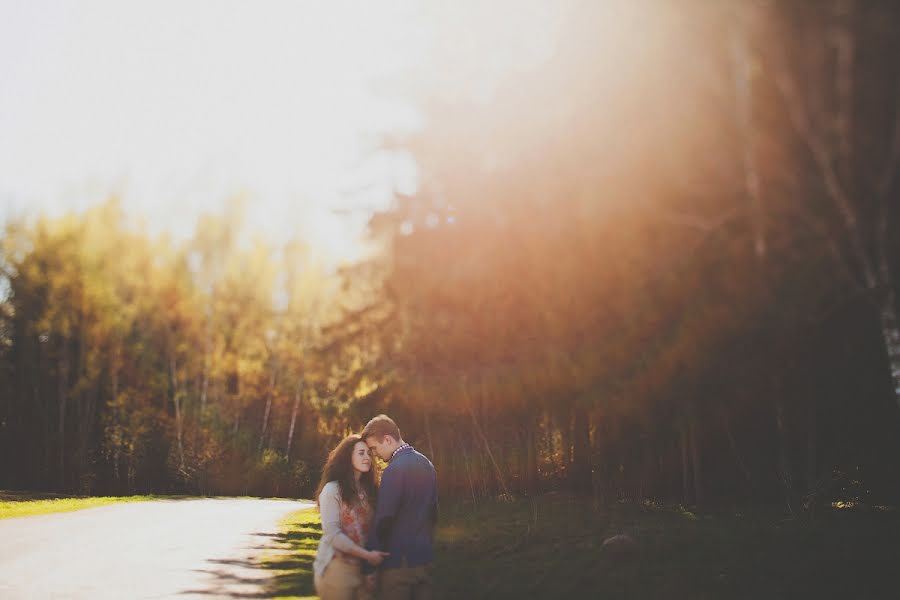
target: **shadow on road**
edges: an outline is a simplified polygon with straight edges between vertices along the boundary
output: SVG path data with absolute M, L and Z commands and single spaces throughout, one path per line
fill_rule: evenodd
M 294 513 L 283 526 L 283 531 L 276 534 L 259 532 L 253 535 L 262 538 L 268 538 L 267 542 L 253 548 L 255 556 L 249 560 L 233 560 L 211 559 L 207 561 L 211 568 L 199 571 L 214 577 L 214 582 L 207 590 L 186 590 L 181 594 L 226 598 L 274 598 L 286 596 L 314 596 L 313 565 L 316 550 L 322 533 L 318 512 L 313 508 Z

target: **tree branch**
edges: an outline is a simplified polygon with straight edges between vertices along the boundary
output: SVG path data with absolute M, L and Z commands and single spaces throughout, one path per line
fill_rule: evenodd
M 817 133 L 810 120 L 792 76 L 787 73 L 787 60 L 782 51 L 778 61 L 784 66 L 774 68 L 775 82 L 785 102 L 789 117 L 795 130 L 808 147 L 817 168 L 821 175 L 826 191 L 840 214 L 849 237 L 850 246 L 862 269 L 864 281 L 869 288 L 877 287 L 877 277 L 870 258 L 865 251 L 861 240 L 858 219 L 852 203 L 842 184 L 834 167 L 834 161 L 825 143 Z
M 720 228 L 736 217 L 738 212 L 737 209 L 732 209 L 714 218 L 708 218 L 694 214 L 677 212 L 672 210 L 656 209 L 653 212 L 658 218 L 676 225 L 684 226 L 693 229 L 706 233 L 710 233 Z
M 851 283 L 854 288 L 861 290 L 871 289 L 853 273 L 854 271 L 844 252 L 841 251 L 840 247 L 835 238 L 829 231 L 827 227 L 823 221 L 807 213 L 800 212 L 800 220 L 813 231 L 820 236 L 825 243 L 835 263 L 842 275 Z

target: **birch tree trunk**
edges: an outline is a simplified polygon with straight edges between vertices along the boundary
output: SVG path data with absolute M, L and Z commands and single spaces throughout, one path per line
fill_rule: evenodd
M 276 375 L 274 367 L 273 367 L 270 373 L 270 378 L 269 385 L 264 413 L 257 452 L 261 453 L 262 451 L 268 426 L 269 418 L 271 411 L 272 403 L 275 390 Z
M 828 200 L 839 220 L 843 235 L 839 237 L 819 221 L 816 226 L 842 273 L 860 289 L 874 297 L 879 316 L 882 339 L 888 361 L 895 403 L 900 407 L 900 332 L 897 319 L 896 294 L 889 257 L 891 245 L 888 237 L 889 199 L 895 188 L 900 160 L 900 105 L 895 108 L 893 128 L 888 127 L 889 135 L 887 157 L 877 177 L 873 177 L 875 200 L 874 222 L 862 219 L 867 214 L 859 207 L 860 193 L 852 184 L 854 180 L 853 141 L 856 134 L 853 121 L 854 75 L 857 53 L 857 34 L 854 28 L 858 22 L 854 17 L 855 4 L 849 0 L 838 0 L 832 5 L 834 23 L 829 51 L 833 52 L 833 91 L 837 105 L 834 113 L 816 122 L 807 105 L 811 100 L 803 98 L 802 89 L 789 67 L 785 50 L 773 65 L 776 84 L 783 98 L 793 127 L 809 150 Z M 831 140 L 821 132 L 834 131 L 837 149 L 832 148 Z M 874 231 L 875 244 L 866 244 Z M 811 96 L 816 97 L 819 92 L 815 89 Z
M 693 477 L 695 500 L 696 506 L 704 506 L 705 499 L 702 476 L 702 455 L 699 441 L 697 420 L 695 416 L 690 416 L 688 430 L 690 441 Z
M 747 40 L 757 14 L 748 8 L 732 36 L 732 49 L 735 77 L 735 93 L 738 124 L 742 140 L 742 166 L 744 177 L 744 189 L 748 203 L 750 220 L 753 224 L 754 252 L 756 258 L 758 284 L 768 299 L 773 297 L 769 280 L 764 206 L 755 148 L 752 66 Z M 793 474 L 784 398 L 781 387 L 774 379 L 771 390 L 774 407 L 776 433 L 778 437 L 778 467 L 788 507 L 793 513 Z
M 471 468 L 469 456 L 466 447 L 465 441 L 461 439 L 458 442 L 463 455 L 465 469 L 473 501 L 473 506 L 477 505 L 474 482 L 471 472 Z
M 525 471 L 525 481 L 526 493 L 529 495 L 536 495 L 537 491 L 538 472 L 537 461 L 537 453 L 536 438 L 534 430 L 534 424 L 532 420 L 525 420 L 525 427 L 526 460 Z
M 60 342 L 61 352 L 59 363 L 58 386 L 58 413 L 59 417 L 58 421 L 59 425 L 59 481 L 60 489 L 66 489 L 65 448 L 65 422 L 68 394 L 69 362 L 67 342 L 64 337 Z
M 205 322 L 204 342 L 202 368 L 202 379 L 200 393 L 200 413 L 199 417 L 202 424 L 205 420 L 205 415 L 208 397 L 210 378 L 210 372 L 212 368 L 212 326 L 211 309 L 207 307 Z
M 778 473 L 783 485 L 785 493 L 785 501 L 789 512 L 793 514 L 795 509 L 794 494 L 794 481 L 786 413 L 780 386 L 773 386 L 775 395 L 775 416 L 778 438 Z
M 736 115 L 741 146 L 741 162 L 744 184 L 744 189 L 748 202 L 750 220 L 752 224 L 754 252 L 757 259 L 761 262 L 765 261 L 767 250 L 765 216 L 762 195 L 760 191 L 760 176 L 757 167 L 753 121 L 754 107 L 753 102 L 752 65 L 747 46 L 747 30 L 752 14 L 747 13 L 732 33 L 731 44 L 734 78 Z
M 172 401 L 174 406 L 175 416 L 176 438 L 179 463 L 179 467 L 182 474 L 185 472 L 185 467 L 183 441 L 183 425 L 181 401 L 181 395 L 178 384 L 177 371 L 177 364 L 175 355 L 173 351 L 170 357 L 170 375 L 172 390 Z
M 499 484 L 501 491 L 505 498 L 509 498 L 510 496 L 502 471 L 491 450 L 490 445 L 479 423 L 472 405 L 471 399 L 468 393 L 465 380 L 463 383 L 463 393 L 465 397 L 465 403 L 472 420 L 475 429 L 482 441 L 486 452 L 495 470 L 497 480 Z M 484 386 L 481 388 L 484 390 Z
M 752 477 L 739 450 L 733 433 L 733 429 L 731 425 L 731 419 L 727 414 L 724 419 L 726 435 L 734 458 L 748 486 L 752 485 Z
M 434 449 L 430 424 L 430 412 L 428 404 L 424 396 L 424 387 L 421 375 L 419 375 L 417 379 L 417 394 L 419 402 L 419 406 L 421 406 L 424 414 L 424 425 L 426 436 L 428 440 L 430 454 L 429 458 L 433 463 L 436 462 L 436 458 Z
M 296 420 L 300 404 L 302 392 L 302 383 L 298 383 L 296 387 L 289 428 L 286 452 L 286 455 L 289 459 L 293 440 Z
M 893 387 L 894 399 L 900 409 L 900 325 L 898 321 L 896 306 L 896 295 L 893 289 L 884 295 L 880 312 L 880 322 L 882 338 L 887 354 Z
M 679 429 L 680 439 L 681 458 L 682 470 L 682 492 L 683 494 L 682 501 L 685 506 L 690 506 L 690 496 L 691 484 L 689 454 L 689 445 L 688 428 L 686 419 L 682 419 Z
M 573 447 L 572 482 L 576 491 L 587 493 L 591 488 L 591 463 L 590 440 L 590 420 L 588 410 L 577 404 L 573 410 L 572 424 L 573 432 Z

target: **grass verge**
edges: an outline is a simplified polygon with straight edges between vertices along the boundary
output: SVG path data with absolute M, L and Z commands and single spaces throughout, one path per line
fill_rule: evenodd
M 314 507 L 290 513 L 280 522 L 279 533 L 275 538 L 273 548 L 262 557 L 261 566 L 271 572 L 268 592 L 265 597 L 286 600 L 312 599 L 316 598 L 313 581 L 313 564 L 319 540 L 322 534 L 318 510 Z
M 894 598 L 900 582 L 895 563 L 900 551 L 900 519 L 897 514 L 829 511 L 816 521 L 786 520 L 778 514 L 756 511 L 698 515 L 675 508 L 618 506 L 602 511 L 594 510 L 588 501 L 563 494 L 535 499 L 451 507 L 438 534 L 435 578 L 438 598 L 534 598 L 567 597 L 693 599 Z M 604 539 L 623 533 L 637 541 L 635 546 L 603 546 Z
M 895 567 L 900 551 L 900 515 L 896 512 L 825 511 L 817 521 L 785 520 L 779 514 L 759 511 L 699 515 L 675 508 L 617 506 L 607 510 L 594 510 L 589 501 L 558 493 L 539 498 L 443 506 L 437 539 L 434 578 L 436 598 L 566 598 L 570 597 L 627 598 L 708 599 L 895 598 L 900 585 L 900 572 Z M 293 513 L 283 523 L 279 554 L 266 558 L 265 567 L 273 571 L 271 596 L 283 599 L 314 598 L 312 564 L 321 529 L 315 508 Z M 604 539 L 623 532 L 637 541 L 635 546 L 603 546 Z
M 0 491 L 0 519 L 73 511 L 116 503 L 142 501 L 157 499 L 153 496 L 99 497 L 63 497 L 50 494 L 41 494 L 21 492 Z

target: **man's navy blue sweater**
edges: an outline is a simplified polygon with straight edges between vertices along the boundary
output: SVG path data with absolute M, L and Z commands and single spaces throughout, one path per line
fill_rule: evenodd
M 437 516 L 437 500 L 436 473 L 431 461 L 411 447 L 404 447 L 396 453 L 383 473 L 379 490 L 375 517 L 367 545 L 369 549 L 384 551 L 390 554 L 381 564 L 381 568 L 413 567 L 429 564 L 433 559 L 433 534 Z

